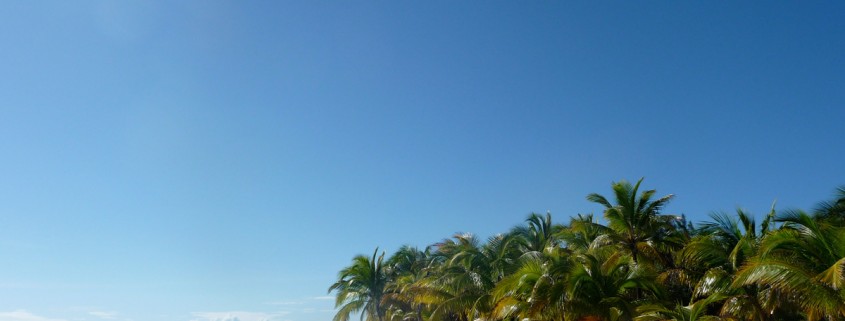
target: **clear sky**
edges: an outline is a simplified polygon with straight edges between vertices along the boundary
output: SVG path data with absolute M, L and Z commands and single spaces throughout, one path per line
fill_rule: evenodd
M 334 315 L 325 290 L 354 255 L 410 244 L 423 247 L 461 231 L 488 236 L 522 223 L 528 213 L 550 211 L 560 223 L 573 214 L 601 211 L 583 198 L 590 192 L 609 193 L 611 181 L 645 178 L 644 186 L 677 197 L 666 210 L 703 221 L 709 212 L 742 206 L 761 216 L 777 198 L 779 208 L 810 208 L 845 183 L 843 124 L 845 117 L 845 3 L 838 1 L 771 2 L 679 1 L 315 1 L 3 1 L 0 9 L 0 321 L 192 321 L 324 321 Z

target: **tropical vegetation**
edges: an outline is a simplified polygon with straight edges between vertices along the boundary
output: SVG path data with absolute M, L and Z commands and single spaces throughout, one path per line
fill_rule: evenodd
M 405 245 L 388 257 L 376 250 L 371 256 L 355 256 L 351 265 L 341 270 L 336 281 L 328 290 L 336 296 L 337 313 L 334 321 L 345 321 L 359 313 L 361 320 L 374 321 L 624 321 L 705 320 L 750 321 L 808 320 L 845 321 L 845 187 L 839 188 L 834 198 L 820 203 L 812 211 L 790 210 L 778 212 L 774 205 L 759 223 L 751 213 L 739 209 L 735 214 L 713 213 L 708 221 L 692 224 L 682 215 L 669 215 L 661 212 L 673 195 L 659 197 L 654 189 L 641 191 L 641 179 L 633 184 L 623 180 L 612 184 L 611 198 L 596 193 L 588 195 L 587 200 L 603 206 L 600 220 L 591 214 L 573 216 L 567 224 L 554 224 L 550 214 L 531 214 L 524 224 L 485 240 L 470 234 L 458 234 L 422 249 Z

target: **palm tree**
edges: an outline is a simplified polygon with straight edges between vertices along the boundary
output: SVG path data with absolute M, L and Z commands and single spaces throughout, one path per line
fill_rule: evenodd
M 556 249 L 559 245 L 559 241 L 557 235 L 564 226 L 553 224 L 551 214 L 547 213 L 544 215 L 533 213 L 526 219 L 527 226 L 520 226 L 513 229 L 511 233 L 518 235 L 521 239 L 523 254 L 535 255 Z
M 519 268 L 500 280 L 493 291 L 494 316 L 500 319 L 511 317 L 542 319 L 554 319 L 558 316 L 562 316 L 562 310 L 558 308 L 565 296 L 565 278 L 571 268 L 571 262 L 565 254 L 559 238 L 565 226 L 553 224 L 549 212 L 544 216 L 532 213 L 526 220 L 528 226 L 520 226 L 513 229 L 511 234 L 517 237 L 521 252 Z
M 577 255 L 575 259 L 578 262 L 566 281 L 568 290 L 564 312 L 566 320 L 631 321 L 636 315 L 636 306 L 652 303 L 654 299 L 662 296 L 662 292 L 655 282 L 653 273 L 644 265 L 629 264 L 626 257 L 612 254 L 605 251 L 599 254 L 586 253 Z M 643 292 L 648 295 L 643 296 Z
M 389 319 L 423 321 L 424 315 L 427 306 L 419 301 L 420 290 L 418 285 L 424 278 L 432 261 L 431 254 L 428 248 L 424 251 L 407 245 L 402 247 L 387 260 L 387 264 L 389 268 L 389 277 L 390 281 L 386 287 L 385 296 L 384 301 L 390 305 L 388 311 Z
M 517 237 L 511 234 L 498 235 L 490 238 L 487 243 L 481 244 L 477 238 L 470 234 L 458 234 L 435 245 L 437 249 L 434 254 L 436 270 L 431 270 L 431 274 L 419 283 L 422 294 L 420 297 L 422 302 L 432 307 L 431 320 L 457 320 L 464 321 L 490 318 L 493 310 L 491 293 L 497 282 L 516 270 L 519 256 Z
M 777 311 L 779 315 L 784 315 L 788 312 L 780 309 L 781 301 L 774 299 L 779 293 L 771 288 L 754 284 L 744 285 L 732 284 L 737 271 L 751 258 L 757 256 L 762 239 L 770 233 L 775 215 L 774 203 L 771 210 L 758 229 L 754 217 L 746 211 L 738 209 L 735 217 L 722 213 L 710 214 L 713 221 L 701 224 L 700 234 L 683 249 L 682 256 L 685 264 L 706 268 L 693 293 L 693 299 L 707 299 L 714 303 L 721 303 L 720 316 L 740 320 L 750 320 L 763 321 L 771 319 L 773 312 Z
M 671 240 L 675 231 L 673 224 L 674 217 L 658 215 L 660 211 L 674 196 L 671 194 L 652 200 L 656 190 L 643 191 L 638 197 L 637 193 L 643 178 L 633 185 L 624 180 L 612 184 L 616 203 L 615 205 L 609 202 L 604 196 L 595 193 L 587 195 L 587 200 L 605 206 L 604 216 L 607 221 L 611 232 L 605 236 L 608 243 L 616 244 L 622 252 L 629 255 L 634 264 L 639 264 L 641 260 L 660 261 L 672 249 L 680 246 L 679 242 Z
M 457 234 L 451 239 L 447 239 L 434 245 L 436 249 L 433 254 L 435 264 L 431 266 L 430 274 L 418 283 L 421 293 L 419 299 L 421 303 L 432 306 L 431 320 L 448 320 L 467 321 L 472 320 L 481 306 L 487 302 L 488 289 L 492 288 L 495 283 L 494 274 L 488 260 L 483 256 L 480 243 L 473 234 Z
M 763 239 L 758 256 L 748 261 L 738 273 L 733 283 L 734 286 L 747 285 L 767 286 L 775 291 L 784 293 L 786 298 L 800 306 L 808 320 L 845 320 L 845 226 L 835 224 L 835 220 L 817 219 L 811 215 L 801 211 L 788 211 L 778 216 L 776 220 L 784 224 L 776 231 L 772 232 Z
M 539 320 L 563 320 L 565 306 L 569 298 L 567 281 L 576 263 L 567 252 L 559 249 L 554 251 L 548 251 L 532 256 L 524 256 L 520 268 L 515 272 L 498 282 L 493 292 L 494 316 L 500 319 L 516 317 L 520 319 Z
M 377 257 L 378 249 L 376 249 L 371 257 L 360 255 L 353 258 L 353 263 L 340 271 L 337 282 L 329 287 L 328 292 L 336 291 L 336 305 L 339 309 L 333 321 L 348 321 L 350 314 L 361 310 L 363 321 L 364 317 L 368 321 L 384 321 L 386 307 L 383 303 L 385 288 L 388 282 L 388 274 L 385 270 L 384 259 L 384 252 Z
M 582 253 L 587 252 L 592 245 L 598 245 L 593 242 L 601 236 L 612 232 L 606 226 L 602 225 L 596 221 L 592 214 L 583 215 L 579 214 L 571 218 L 569 226 L 558 231 L 555 237 L 560 240 L 565 247 L 567 251 Z

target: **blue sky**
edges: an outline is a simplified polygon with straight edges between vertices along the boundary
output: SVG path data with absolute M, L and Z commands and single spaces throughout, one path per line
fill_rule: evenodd
M 101 320 L 188 321 L 327 320 L 334 314 L 325 290 L 354 255 L 409 244 L 423 247 L 461 231 L 489 236 L 521 223 L 529 213 L 550 211 L 559 222 L 575 214 L 601 211 L 583 198 L 590 192 L 609 193 L 610 182 L 645 177 L 644 186 L 677 196 L 666 210 L 703 221 L 709 212 L 742 206 L 761 216 L 777 198 L 779 208 L 810 208 L 844 183 L 842 124 L 845 108 L 845 8 L 841 2 L 698 2 L 300 1 L 182 1 L 175 3 L 148 1 L 5 2 L 0 5 L 0 179 L 0 321 L 64 321 Z

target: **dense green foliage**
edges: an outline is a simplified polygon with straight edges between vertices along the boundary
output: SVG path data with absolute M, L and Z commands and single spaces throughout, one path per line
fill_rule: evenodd
M 351 265 L 340 272 L 338 281 L 328 289 L 336 293 L 338 312 L 334 321 L 345 321 L 356 312 L 369 321 L 573 320 L 578 321 L 737 320 L 771 321 L 782 320 L 845 320 L 845 188 L 839 188 L 835 199 L 821 203 L 810 213 L 794 210 L 777 213 L 773 207 L 758 226 L 753 215 L 741 210 L 735 214 L 715 213 L 709 222 L 694 226 L 682 216 L 664 215 L 660 210 L 672 199 L 671 195 L 655 198 L 655 190 L 640 191 L 641 180 L 634 185 L 624 181 L 612 184 L 613 197 L 609 199 L 599 194 L 589 194 L 586 199 L 604 206 L 603 224 L 589 215 L 576 215 L 567 225 L 553 224 L 551 215 L 532 214 L 524 225 L 482 241 L 470 234 L 459 234 L 421 250 L 405 246 L 385 260 L 384 253 L 356 257 Z

